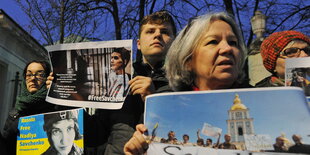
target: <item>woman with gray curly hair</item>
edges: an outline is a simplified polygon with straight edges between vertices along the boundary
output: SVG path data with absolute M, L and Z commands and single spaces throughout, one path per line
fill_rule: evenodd
M 208 14 L 192 19 L 186 27 L 181 31 L 172 44 L 169 50 L 166 58 L 165 67 L 170 86 L 171 86 L 174 91 L 191 90 L 209 90 L 233 88 L 243 87 L 244 75 L 243 67 L 245 62 L 246 55 L 246 51 L 241 32 L 238 27 L 233 18 L 223 12 L 220 13 Z
M 174 91 L 207 90 L 223 89 L 244 87 L 244 73 L 243 68 L 246 57 L 246 50 L 241 33 L 233 18 L 225 13 L 221 12 L 222 13 L 213 13 L 200 16 L 192 19 L 186 27 L 181 31 L 173 42 L 167 54 L 165 65 L 166 75 L 169 81 L 169 84 Z M 125 144 L 124 151 L 126 155 L 139 154 L 146 152 L 148 145 L 142 134 L 148 130 L 143 124 L 136 125 L 136 131 L 131 139 Z

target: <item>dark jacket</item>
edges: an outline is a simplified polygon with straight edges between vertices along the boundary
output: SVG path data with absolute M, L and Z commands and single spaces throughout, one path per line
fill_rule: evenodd
M 296 144 L 292 146 L 291 146 L 288 151 L 291 153 L 301 153 L 310 154 L 310 145 L 304 144 Z
M 109 110 L 97 109 L 95 116 L 86 116 L 91 117 L 91 121 L 93 121 L 93 129 L 88 128 L 90 127 L 86 127 L 84 134 L 88 133 L 84 138 L 86 147 L 93 147 L 86 152 L 86 154 L 99 154 L 112 155 L 123 154 L 123 148 L 125 144 L 132 136 L 135 130 L 135 126 L 140 123 L 143 123 L 144 103 L 140 95 L 130 95 L 129 93 L 125 100 L 122 108 L 118 110 Z M 165 77 L 165 74 L 162 68 L 162 64 L 157 66 L 153 69 L 147 64 L 145 64 L 141 61 L 136 61 L 133 65 L 135 71 L 133 76 L 142 76 L 151 77 L 154 85 L 156 93 L 171 91 L 168 85 L 168 81 Z M 90 130 L 96 130 L 100 133 L 95 133 Z M 92 142 L 96 141 L 96 144 L 92 143 Z M 89 134 L 92 134 L 91 137 Z
M 19 118 L 25 116 L 37 114 L 47 112 L 51 112 L 56 110 L 56 106 L 53 104 L 46 102 L 45 99 L 47 91 L 46 86 L 44 83 L 41 88 L 36 92 L 32 94 L 27 90 L 25 81 L 23 81 L 21 85 L 21 93 L 17 98 L 15 106 L 12 110 L 10 110 L 8 117 L 5 123 L 4 127 L 1 132 L 4 142 L 5 142 L 8 154 L 16 154 L 16 148 L 17 136 L 19 135 L 18 124 Z

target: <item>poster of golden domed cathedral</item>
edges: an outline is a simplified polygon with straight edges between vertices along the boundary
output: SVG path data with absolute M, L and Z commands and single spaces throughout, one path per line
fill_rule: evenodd
M 271 154 L 275 152 L 297 153 L 310 153 L 310 121 L 310 109 L 302 89 L 295 87 L 287 87 L 283 88 L 262 88 L 240 89 L 221 90 L 211 91 L 197 91 L 157 94 L 147 97 L 145 111 L 144 122 L 149 131 L 145 133 L 146 140 L 149 144 L 148 155 L 163 154 L 198 154 L 217 153 L 221 154 L 252 153 L 264 152 L 266 154 Z M 296 152 L 296 146 L 300 144 L 302 144 L 302 147 L 298 147 Z

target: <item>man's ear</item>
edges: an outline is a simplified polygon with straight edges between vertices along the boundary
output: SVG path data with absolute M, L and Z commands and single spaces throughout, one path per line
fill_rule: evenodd
M 140 45 L 140 41 L 141 40 L 137 39 L 137 49 L 140 50 L 141 50 Z

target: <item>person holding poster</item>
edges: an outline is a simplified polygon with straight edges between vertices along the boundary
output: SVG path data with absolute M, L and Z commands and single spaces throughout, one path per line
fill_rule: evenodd
M 273 75 L 264 79 L 256 84 L 255 87 L 265 87 L 284 86 L 285 84 L 284 79 L 285 81 L 285 59 L 288 58 L 309 57 L 310 53 L 310 38 L 306 35 L 300 32 L 292 30 L 286 31 L 276 32 L 270 35 L 262 42 L 261 47 L 261 54 L 263 61 L 264 67 Z
M 44 116 L 44 123 L 43 128 L 47 135 L 50 146 L 42 155 L 82 155 L 83 153 L 83 149 L 79 148 L 74 142 L 74 140 L 78 140 L 82 138 L 82 136 L 80 135 L 78 123 L 77 121 L 78 117 L 77 111 L 70 110 L 72 111 L 63 111 L 58 113 L 46 114 Z
M 34 60 L 29 62 L 24 69 L 23 74 L 23 80 L 21 84 L 21 94 L 17 97 L 16 101 L 15 106 L 9 113 L 9 115 L 5 123 L 4 127 L 1 131 L 5 142 L 8 154 L 16 154 L 16 144 L 18 132 L 18 123 L 19 117 L 54 111 L 56 110 L 56 106 L 45 101 L 45 98 L 47 93 L 47 89 L 45 83 L 46 79 L 50 72 L 50 64 L 44 61 Z
M 241 32 L 238 27 L 233 18 L 225 13 L 213 13 L 194 18 L 189 23 L 179 34 L 173 42 L 167 54 L 165 65 L 166 72 L 169 83 L 173 90 L 177 91 L 196 90 L 210 90 L 234 88 L 238 88 L 248 86 L 248 84 L 244 84 L 244 75 L 243 66 L 245 62 L 246 54 L 246 49 L 242 37 Z M 142 124 L 136 125 L 136 131 L 131 139 L 125 144 L 124 151 L 126 155 L 136 154 L 142 154 L 148 149 L 148 145 L 142 134 L 148 129 Z
M 176 34 L 176 28 L 172 16 L 166 11 L 158 11 L 144 17 L 140 24 L 139 37 L 137 44 L 138 49 L 136 61 L 133 65 L 135 71 L 133 79 L 129 81 L 131 93 L 127 96 L 121 109 L 117 110 L 96 109 L 93 116 L 85 115 L 86 122 L 84 138 L 85 142 L 85 154 L 96 152 L 99 154 L 123 154 L 123 149 L 124 145 L 131 137 L 134 132 L 135 127 L 141 120 L 144 109 L 144 100 L 146 96 L 155 93 L 171 91 L 168 85 L 168 81 L 165 77 L 164 71 L 162 68 L 167 51 Z M 52 80 L 54 79 L 52 73 L 48 79 L 47 84 L 50 85 Z M 112 65 L 112 71 L 115 65 Z M 115 66 L 115 72 L 116 70 L 116 64 Z
M 168 81 L 165 77 L 165 74 L 162 68 L 167 51 L 176 34 L 176 28 L 172 16 L 166 11 L 158 11 L 144 17 L 140 23 L 139 38 L 137 41 L 137 46 L 138 50 L 136 60 L 133 65 L 135 71 L 133 79 L 129 81 L 131 92 L 127 97 L 121 110 L 108 111 L 104 110 L 97 111 L 103 116 L 105 115 L 109 122 L 110 132 L 106 148 L 104 154 L 124 154 L 123 149 L 124 145 L 131 137 L 135 130 L 134 129 L 137 124 L 142 121 L 142 116 L 144 109 L 144 100 L 147 95 L 160 92 L 171 91 L 168 85 Z
M 121 98 L 119 97 L 124 97 L 126 96 L 129 89 L 129 85 L 128 83 L 130 79 L 130 75 L 127 73 L 125 71 L 126 66 L 127 66 L 130 59 L 130 51 L 125 49 L 126 48 L 116 48 L 111 54 L 111 69 L 112 71 L 110 75 L 109 73 L 108 90 L 107 96 L 112 97 Z

